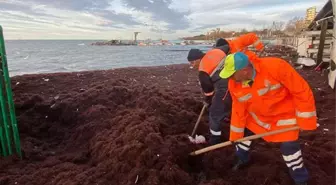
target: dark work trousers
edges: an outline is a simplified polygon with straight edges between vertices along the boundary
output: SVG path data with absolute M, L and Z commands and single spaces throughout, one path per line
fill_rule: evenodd
M 215 88 L 215 92 L 214 96 L 212 100 L 212 103 L 209 109 L 209 118 L 210 130 L 211 136 L 221 136 L 221 122 L 226 121 L 229 125 L 230 115 L 231 117 L 232 100 L 229 92 L 228 91 L 227 84 L 227 80 L 222 79 L 224 80 L 219 80 L 214 84 Z
M 285 142 L 281 143 L 280 149 L 282 154 L 282 156 L 286 164 L 289 169 L 289 172 L 292 178 L 296 183 L 300 183 L 305 182 L 308 180 L 308 176 L 309 176 L 308 172 L 304 165 L 303 160 L 302 153 L 298 141 L 291 141 L 289 142 Z M 248 162 L 249 160 L 249 151 L 251 147 L 252 142 L 250 141 L 245 141 L 234 145 L 236 148 L 236 154 L 238 158 L 244 162 Z M 251 131 L 246 128 L 245 129 L 245 137 L 249 136 L 254 134 Z

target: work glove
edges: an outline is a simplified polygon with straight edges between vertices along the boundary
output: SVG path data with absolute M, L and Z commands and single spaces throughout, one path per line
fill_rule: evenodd
M 204 105 L 208 107 L 212 106 L 211 105 L 213 96 L 205 96 L 203 102 Z
M 229 123 L 229 125 L 231 121 L 230 117 L 225 117 L 224 119 L 225 123 Z
M 221 136 L 211 135 L 209 140 L 209 144 L 211 145 L 215 145 L 221 143 Z

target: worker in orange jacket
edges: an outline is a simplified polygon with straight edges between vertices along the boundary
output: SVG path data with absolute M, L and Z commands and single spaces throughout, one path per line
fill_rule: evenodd
M 242 35 L 232 40 L 228 40 L 221 38 L 219 38 L 216 42 L 215 47 L 227 45 L 229 46 L 229 53 L 243 52 L 244 53 L 250 58 L 256 58 L 257 56 L 255 53 L 249 50 L 248 51 L 248 47 L 252 45 L 256 50 L 260 52 L 264 49 L 264 45 L 259 38 L 255 33 L 248 33 L 243 35 Z
M 214 48 L 205 54 L 198 49 L 192 49 L 190 50 L 187 58 L 190 63 L 194 67 L 198 68 L 199 72 L 199 79 L 205 98 L 205 102 L 209 107 L 210 136 L 209 143 L 212 145 L 217 144 L 221 142 L 221 122 L 224 120 L 229 120 L 231 117 L 227 115 L 231 113 L 231 105 L 232 101 L 230 96 L 227 92 L 227 81 L 219 78 L 217 68 L 220 64 L 220 63 L 226 56 L 229 52 L 243 51 L 248 54 L 252 57 L 257 56 L 246 48 L 251 45 L 255 46 L 255 47 L 260 50 L 264 47 L 255 33 L 250 33 L 241 36 L 231 41 L 227 41 L 221 38 L 217 40 Z
M 229 79 L 229 83 L 228 87 L 233 100 L 232 109 L 230 131 L 230 140 L 233 141 L 252 134 L 252 133 L 259 134 L 285 128 L 298 126 L 303 130 L 315 130 L 317 127 L 317 121 L 315 103 L 312 91 L 307 83 L 295 70 L 292 66 L 285 61 L 279 58 L 255 58 L 251 61 L 245 53 L 237 52 L 226 57 L 224 67 L 220 73 L 220 77 L 224 79 Z M 298 141 L 299 134 L 299 130 L 295 130 L 279 134 L 262 137 L 266 142 L 276 142 L 281 143 L 281 151 L 285 162 L 289 169 L 291 176 L 297 185 L 307 185 L 308 173 L 304 165 L 302 155 Z M 232 170 L 237 170 L 243 166 L 248 162 L 248 152 L 251 145 L 251 141 L 240 142 L 236 145 L 238 161 L 234 166 Z
M 226 79 L 221 79 L 219 76 L 220 69 L 223 65 L 224 60 L 228 52 L 228 46 L 214 48 L 205 53 L 204 53 L 198 49 L 190 49 L 187 59 L 193 67 L 197 68 L 199 72 L 199 80 L 202 90 L 204 94 L 204 104 L 208 106 L 209 110 L 209 117 L 210 137 L 208 141 L 209 145 L 219 144 L 222 140 L 221 123 L 226 120 L 228 124 L 229 122 L 231 111 L 232 101 L 229 93 L 228 92 L 228 83 Z

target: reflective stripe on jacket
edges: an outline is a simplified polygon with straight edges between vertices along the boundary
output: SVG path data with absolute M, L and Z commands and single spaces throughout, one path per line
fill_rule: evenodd
M 252 86 L 246 85 L 242 83 L 234 82 L 231 78 L 229 81 L 229 90 L 233 100 L 230 133 L 230 140 L 236 140 L 243 137 L 245 127 L 258 134 L 288 127 L 292 127 L 297 125 L 304 130 L 312 130 L 317 129 L 315 101 L 311 90 L 308 84 L 295 70 L 292 66 L 285 61 L 279 58 L 273 58 L 272 57 L 255 59 L 251 61 L 254 66 L 256 71 L 256 75 Z M 298 139 L 299 131 L 292 131 L 272 136 L 264 137 L 265 141 L 276 142 L 292 141 Z

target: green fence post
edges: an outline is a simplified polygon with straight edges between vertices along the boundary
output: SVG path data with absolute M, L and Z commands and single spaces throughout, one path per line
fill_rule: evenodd
M 8 155 L 6 147 L 6 141 L 4 137 L 4 129 L 2 124 L 0 122 L 0 141 L 1 145 L 0 156 L 6 156 Z M 2 117 L 0 113 L 0 120 L 2 120 Z
M 11 155 L 12 153 L 11 142 L 10 133 L 9 131 L 10 127 L 8 123 L 8 119 L 7 115 L 4 95 L 3 90 L 4 90 L 4 86 L 2 77 L 1 75 L 0 82 L 0 104 L 1 110 L 2 124 L 5 135 L 5 136 L 3 139 L 4 141 L 7 145 L 7 150 L 4 150 L 4 156 Z M 2 55 L 1 58 L 1 64 L 2 62 L 4 57 Z M 0 44 L 1 46 L 1 41 L 0 40 Z M 0 47 L 0 48 L 1 49 L 3 47 Z
M 20 139 L 18 130 L 14 104 L 10 78 L 8 68 L 6 55 L 5 44 L 2 27 L 0 25 L 0 45 L 1 63 L 1 67 L 0 65 L 2 72 L 0 83 L 1 87 L 0 94 L 0 102 L 3 121 L 4 128 L 6 139 L 3 137 L 4 138 L 0 140 L 6 140 L 8 147 L 8 154 L 11 155 L 12 153 L 12 148 L 10 144 L 12 143 L 11 137 L 12 139 L 13 137 L 16 151 L 16 153 L 22 158 Z M 12 138 L 10 135 L 10 127 L 12 131 Z M 6 95 L 6 99 L 4 98 L 4 94 Z M 8 121 L 8 117 L 10 118 L 10 122 Z M 7 114 L 9 111 L 9 115 Z

